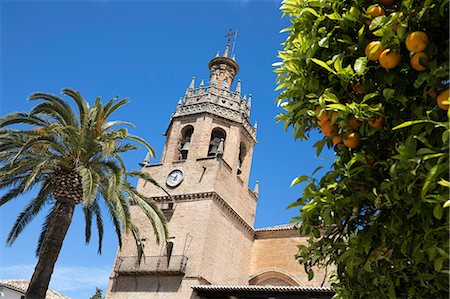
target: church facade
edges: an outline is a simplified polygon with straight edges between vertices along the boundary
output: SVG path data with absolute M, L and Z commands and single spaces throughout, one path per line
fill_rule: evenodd
M 210 76 L 208 85 L 202 81 L 196 88 L 194 78 L 183 98 L 179 101 L 166 132 L 166 142 L 160 163 L 151 165 L 147 159 L 142 164 L 142 171 L 148 173 L 158 182 L 164 182 L 171 197 L 152 185 L 139 181 L 137 187 L 140 192 L 154 199 L 160 206 L 167 218 L 170 237 L 166 242 L 156 245 L 150 222 L 137 207 L 130 207 L 134 221 L 139 227 L 145 247 L 145 261 L 138 267 L 134 239 L 125 237 L 122 248 L 117 254 L 106 295 L 107 299 L 144 298 L 297 298 L 330 298 L 334 294 L 329 287 L 319 287 L 324 279 L 324 272 L 317 272 L 313 280 L 309 281 L 303 268 L 295 259 L 298 244 L 306 243 L 306 239 L 300 236 L 295 225 L 286 225 L 257 229 L 253 227 L 258 199 L 258 182 L 252 189 L 248 187 L 253 151 L 257 142 L 256 125 L 250 124 L 251 96 L 242 95 L 240 79 L 236 85 L 235 91 L 231 91 L 231 87 L 239 70 L 239 66 L 234 57 L 229 54 L 229 44 L 224 53 L 218 54 L 209 62 Z

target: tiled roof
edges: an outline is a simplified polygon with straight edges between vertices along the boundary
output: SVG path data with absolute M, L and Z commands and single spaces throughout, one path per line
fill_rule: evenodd
M 320 294 L 334 294 L 334 291 L 329 287 L 316 287 L 294 286 L 283 286 L 261 285 L 199 285 L 191 287 L 195 290 L 204 293 L 229 292 L 238 293 L 242 294 L 243 293 L 273 293 L 296 294 L 305 294 L 309 293 Z
M 255 229 L 256 232 L 268 231 L 272 231 L 289 230 L 297 229 L 299 228 L 299 224 L 297 223 L 293 223 L 289 224 L 285 224 L 268 227 Z
M 0 286 L 3 286 L 8 288 L 22 293 L 25 294 L 27 289 L 28 289 L 29 281 L 27 280 L 0 280 Z M 46 299 L 71 299 L 55 291 L 48 289 L 46 295 Z

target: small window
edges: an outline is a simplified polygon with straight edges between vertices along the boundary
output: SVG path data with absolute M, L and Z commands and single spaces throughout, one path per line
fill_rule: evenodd
M 180 149 L 179 160 L 183 160 L 187 159 L 188 154 L 190 147 L 191 139 L 194 129 L 191 125 L 187 126 L 182 129 Z
M 224 130 L 219 128 L 216 128 L 212 130 L 208 154 L 209 157 L 220 155 L 224 154 L 223 153 L 225 144 L 226 134 Z
M 228 85 L 229 87 L 228 82 L 226 79 L 222 81 L 222 89 L 228 89 Z

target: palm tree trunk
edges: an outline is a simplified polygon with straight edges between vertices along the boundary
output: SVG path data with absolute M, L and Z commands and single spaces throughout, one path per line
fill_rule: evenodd
M 38 262 L 36 266 L 27 291 L 24 299 L 45 299 L 46 294 L 54 267 L 60 252 L 64 239 L 72 221 L 75 205 L 73 201 L 57 201 L 51 215 L 51 219 L 47 228 L 47 231 L 43 240 Z

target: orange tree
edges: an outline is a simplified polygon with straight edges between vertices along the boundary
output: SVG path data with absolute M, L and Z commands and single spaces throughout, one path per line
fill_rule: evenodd
M 293 185 L 307 181 L 301 197 L 291 206 L 300 207 L 301 233 L 310 237 L 307 245 L 300 245 L 297 258 L 304 265 L 310 279 L 314 274 L 312 267 L 334 265 L 336 298 L 448 298 L 449 253 L 448 202 L 449 175 L 448 74 L 449 47 L 448 0 L 385 0 L 381 1 L 355 0 L 284 0 L 281 11 L 290 18 L 291 26 L 285 29 L 289 34 L 279 54 L 282 61 L 275 64 L 278 88 L 282 90 L 277 102 L 286 110 L 277 117 L 287 127 L 291 126 L 295 137 L 301 140 L 308 139 L 310 131 L 320 128 L 324 136 L 315 146 L 319 155 L 324 146 L 334 147 L 336 159 L 331 169 L 320 179 L 301 175 L 293 181 Z

